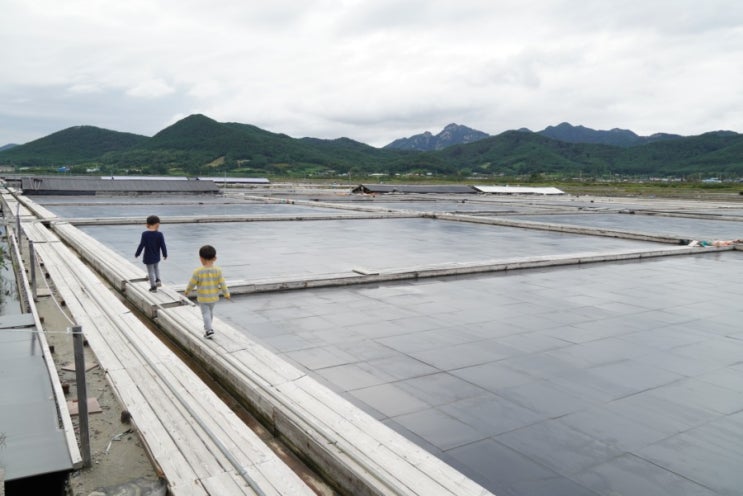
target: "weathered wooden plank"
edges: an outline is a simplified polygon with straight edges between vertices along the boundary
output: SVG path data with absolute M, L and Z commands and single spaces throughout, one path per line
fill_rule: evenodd
M 210 437 L 203 439 L 204 445 L 208 446 L 225 471 L 231 472 L 238 482 L 244 478 L 238 473 L 243 470 L 251 482 L 262 489 L 265 494 L 304 495 L 310 496 L 312 492 L 265 444 L 262 440 L 239 419 L 230 409 L 199 381 L 192 376 L 180 373 L 178 363 L 170 362 L 170 370 L 165 371 L 165 375 L 172 384 L 178 384 L 184 392 L 184 398 L 194 414 L 206 422 L 211 432 L 236 460 L 239 466 L 233 466 L 216 451 Z
M 154 401 L 159 402 L 155 410 L 166 412 L 165 418 L 173 422 L 173 426 L 188 426 L 192 423 L 186 419 L 178 421 L 175 415 L 178 409 L 171 408 L 169 403 L 160 401 L 166 396 L 163 392 L 168 389 L 161 390 L 157 387 L 157 380 L 151 374 L 147 374 L 148 367 L 143 367 L 140 361 L 128 370 L 131 376 L 140 376 L 138 383 L 146 398 L 150 398 L 150 404 Z M 134 329 L 131 338 L 135 339 L 139 338 L 146 341 L 140 345 L 146 347 L 150 353 L 154 351 L 160 360 L 172 357 L 172 353 L 157 353 L 158 346 L 153 346 L 151 334 L 144 329 L 141 323 L 137 321 L 141 329 Z M 182 443 L 179 449 L 192 450 L 197 444 L 198 436 L 189 438 Z M 213 459 L 211 452 L 206 452 L 203 459 L 197 461 L 196 466 L 208 466 L 208 461 Z M 124 320 L 128 317 L 133 318 L 128 310 L 122 307 L 124 314 L 120 318 L 114 319 L 119 326 L 123 326 Z M 121 339 L 119 344 L 108 343 L 110 347 L 115 347 L 120 351 L 127 348 L 128 343 Z M 112 331 L 109 338 L 116 335 L 116 325 L 109 326 Z M 85 307 L 92 309 L 96 308 L 95 301 Z M 101 318 L 105 320 L 106 316 L 98 314 L 97 319 L 100 324 Z M 184 375 L 187 371 L 182 368 L 179 372 Z M 209 471 L 197 475 L 201 476 L 210 473 Z M 146 343 L 148 335 L 151 341 Z M 171 430 L 177 430 L 177 427 L 171 427 Z M 167 351 L 161 344 L 160 348 Z M 171 431 L 171 436 L 175 435 Z
M 210 347 L 205 345 L 201 329 L 185 328 L 178 317 L 183 308 L 178 308 L 159 312 L 157 319 L 159 326 L 190 355 L 200 363 L 204 369 L 220 379 L 221 384 L 251 407 L 255 413 L 264 418 L 267 422 L 271 422 L 276 413 L 276 403 L 271 395 L 265 391 L 271 388 L 270 384 L 256 376 L 253 380 L 246 380 L 244 367 L 228 355 L 221 355 L 218 347 Z
M 156 292 L 150 292 L 150 283 L 147 281 L 139 282 L 126 282 L 124 289 L 127 295 L 127 299 L 146 315 L 151 318 L 156 316 L 159 308 L 186 304 L 185 297 L 166 286 L 159 287 Z
M 483 488 L 472 483 L 474 492 L 454 492 L 449 486 L 451 481 L 432 478 L 432 473 L 425 473 L 407 461 L 409 457 L 414 456 L 421 448 L 401 441 L 397 443 L 398 451 L 392 451 L 385 443 L 385 438 L 400 436 L 337 396 L 313 380 L 305 380 L 277 387 L 292 401 L 295 412 L 315 430 L 315 435 L 324 438 L 325 444 L 347 456 L 356 466 L 356 470 L 361 474 L 369 474 L 371 486 L 385 486 L 394 494 L 415 495 L 483 495 Z M 438 476 L 444 471 L 444 462 L 438 461 L 441 465 Z M 381 435 L 381 439 L 374 438 L 374 434 Z
M 31 212 L 37 217 L 41 219 L 47 220 L 56 219 L 57 215 L 52 212 L 34 201 L 23 195 L 16 195 L 15 198 L 25 206 Z
M 259 479 L 284 481 L 276 487 L 286 486 L 278 494 L 311 494 L 306 486 L 302 492 L 297 489 L 305 486 L 285 465 L 268 463 L 276 457 L 259 438 L 180 361 L 171 359 L 159 362 L 156 377 L 147 367 L 131 372 L 131 376 L 141 375 L 139 386 L 155 411 L 163 413 L 161 418 L 172 423 L 170 434 L 182 451 L 188 450 L 186 456 L 193 467 L 202 467 L 207 475 L 217 473 L 220 469 L 228 471 L 232 468 L 208 435 L 196 427 L 189 415 L 197 414 L 220 439 L 233 455 L 237 457 L 254 481 Z M 180 402 L 185 402 L 190 411 L 186 411 Z M 197 476 L 204 477 L 204 473 L 196 469 Z M 163 381 L 167 384 L 149 387 Z M 179 413 L 183 417 L 183 421 L 178 420 Z
M 167 411 L 171 418 L 173 410 L 164 408 L 169 405 L 161 400 L 165 395 L 158 389 L 153 377 L 145 373 L 148 369 L 142 359 L 138 357 L 128 341 L 120 337 L 120 330 L 116 326 L 117 322 L 112 322 L 109 316 L 100 311 L 96 301 L 88 297 L 86 292 L 81 285 L 77 291 L 67 296 L 71 303 L 80 298 L 87 300 L 81 304 L 78 312 L 86 315 L 81 319 L 90 321 L 83 327 L 94 351 L 103 349 L 117 351 L 108 355 L 121 359 L 128 364 L 126 371 L 131 377 L 139 376 L 139 390 L 147 397 L 154 399 L 149 401 L 160 400 L 159 409 Z M 152 345 L 152 340 L 158 342 L 139 321 L 140 330 L 134 330 L 134 336 L 144 337 L 149 336 L 151 341 L 143 345 L 150 351 L 157 347 Z M 191 450 L 195 442 L 193 438 L 183 443 L 181 449 Z M 131 396 L 122 399 L 126 405 L 133 401 Z M 180 426 L 188 426 L 190 422 L 182 421 L 174 424 Z M 160 342 L 161 346 L 167 353 L 161 353 L 160 358 L 165 355 L 172 356 Z M 76 277 L 85 277 L 85 271 L 76 272 Z M 131 315 L 130 311 L 121 305 L 121 310 Z M 90 280 L 88 287 L 94 286 Z M 188 480 L 195 478 L 189 476 Z M 202 475 L 209 473 L 205 471 Z
M 272 352 L 259 344 L 249 339 L 241 332 L 235 329 L 217 317 L 214 321 L 214 328 L 218 330 L 213 339 L 207 341 L 202 339 L 195 340 L 192 346 L 207 347 L 215 350 L 218 356 L 229 356 L 234 366 L 244 374 L 265 385 L 274 385 L 295 380 L 307 374 L 286 361 L 279 358 Z M 159 310 L 158 316 L 161 320 L 167 316 L 175 322 L 182 329 L 192 331 L 195 336 L 201 336 L 202 317 L 197 307 L 183 307 Z
M 219 338 L 208 342 L 193 340 L 191 344 L 194 353 L 220 370 L 223 377 L 229 375 L 235 386 L 262 414 L 275 422 L 274 427 L 280 436 L 290 441 L 336 479 L 357 479 L 347 488 L 356 494 L 437 495 L 484 495 L 490 493 L 435 457 L 430 459 L 421 448 L 406 440 L 301 372 L 286 375 L 274 373 L 285 368 L 286 362 L 243 336 L 248 343 L 238 352 L 227 354 L 219 351 Z M 200 321 L 192 308 L 186 317 L 186 308 L 161 310 L 158 317 L 161 322 L 170 321 L 170 325 L 195 326 Z M 386 444 L 374 438 L 380 432 L 389 438 Z M 229 326 L 221 325 L 222 333 L 228 333 Z M 189 334 L 189 330 L 178 330 L 181 336 Z M 411 459 L 418 463 L 410 464 Z
M 2 193 L 2 199 L 4 206 L 3 210 L 6 214 L 7 218 L 9 213 L 14 219 L 17 215 L 23 219 L 31 219 L 35 218 L 34 214 L 24 205 L 19 202 L 15 196 L 9 193 Z
M 484 495 L 489 493 L 456 470 L 392 430 L 312 378 L 306 377 L 292 383 L 297 389 L 292 396 L 302 408 L 311 409 L 316 403 L 323 406 L 315 411 L 318 423 L 324 423 L 363 455 L 381 464 L 383 469 L 401 481 L 406 481 L 416 494 Z M 307 399 L 312 398 L 314 402 Z
M 139 386 L 127 370 L 117 370 L 109 373 L 109 377 L 117 395 L 126 406 L 139 433 L 152 459 L 156 461 L 167 479 L 170 493 L 177 495 L 188 495 L 192 494 L 205 495 L 209 494 L 203 489 L 193 468 L 176 444 L 170 433 L 172 422 L 163 423 L 153 410 L 149 401 L 142 393 Z
M 122 291 L 126 282 L 134 280 L 145 280 L 147 276 L 145 270 L 120 256 L 108 247 L 70 224 L 65 222 L 53 222 L 51 225 L 54 232 L 72 246 L 87 261 L 103 274 L 109 282 Z
M 38 222 L 22 222 L 22 228 L 27 238 L 35 243 L 59 242 L 59 239 L 42 224 Z
M 121 348 L 120 344 L 109 343 L 110 340 L 115 338 L 115 334 L 111 330 L 112 325 L 107 318 L 93 303 L 90 297 L 81 287 L 74 275 L 72 270 L 67 269 L 65 262 L 58 252 L 56 247 L 49 245 L 41 245 L 36 248 L 39 256 L 43 259 L 58 292 L 74 317 L 76 322 L 83 327 L 83 331 L 91 344 L 91 348 L 104 369 L 111 370 L 124 367 L 124 363 L 134 362 L 142 363 L 126 353 L 126 348 Z
M 160 379 L 159 371 L 153 371 L 148 366 L 135 370 L 128 370 L 129 374 L 140 387 L 151 411 L 155 414 L 163 425 L 167 426 L 168 434 L 173 441 L 176 449 L 181 452 L 198 479 L 222 472 L 226 463 L 223 455 L 217 451 L 212 443 L 205 444 L 206 436 L 189 414 L 184 406 L 165 382 Z M 145 381 L 151 381 L 148 386 Z
M 167 314 L 177 327 L 190 334 L 199 342 L 203 342 L 203 321 L 200 310 L 196 305 L 187 303 L 181 306 L 161 309 L 158 312 L 158 317 Z M 245 348 L 249 344 L 242 337 L 241 333 L 228 326 L 224 326 L 220 320 L 216 317 L 215 322 L 215 328 L 219 334 L 213 341 L 227 353 L 235 352 Z
M 200 480 L 210 494 L 215 496 L 228 495 L 238 495 L 243 494 L 253 496 L 260 494 L 252 489 L 256 485 L 264 496 L 317 496 L 315 492 L 310 489 L 299 479 L 283 480 L 278 477 L 265 478 L 265 474 L 270 474 L 275 471 L 270 465 L 278 466 L 284 463 L 276 459 L 264 463 L 261 467 L 261 471 L 254 473 L 253 485 L 235 474 L 224 473 Z
M 267 383 L 273 386 L 296 380 L 306 375 L 306 373 L 288 363 L 260 345 L 256 343 L 250 343 L 245 349 L 234 353 L 231 355 L 246 369 L 244 373 L 259 377 Z
M 209 494 L 214 496 L 221 495 L 244 495 L 255 496 L 257 493 L 251 489 L 247 482 L 243 481 L 237 481 L 231 474 L 225 473 L 221 473 L 206 477 L 201 479 L 201 483 Z
M 264 462 L 274 455 L 257 435 L 244 424 L 231 409 L 230 409 L 205 386 L 202 382 L 192 375 L 182 373 L 177 363 L 173 362 L 169 364 L 162 364 L 161 374 L 172 386 L 176 386 L 183 399 L 196 416 L 202 421 L 206 422 L 212 433 L 216 434 L 220 442 L 224 444 L 244 465 L 253 465 Z M 222 463 L 227 471 L 231 469 L 225 459 Z M 205 439 L 205 444 L 214 445 L 210 439 Z
M 122 355 L 130 356 L 132 360 L 124 360 L 130 364 L 124 369 L 128 375 L 135 375 L 140 374 L 141 382 L 139 389 L 148 392 L 147 397 L 160 398 L 159 391 L 148 391 L 153 382 L 151 377 L 141 376 L 145 369 L 143 361 L 130 350 L 130 344 L 121 339 L 115 325 L 108 316 L 101 312 L 97 304 L 79 284 L 75 291 L 61 290 L 68 293 L 65 297 L 74 314 L 78 314 L 84 323 L 83 328 L 99 361 L 101 361 L 100 353 L 108 359 L 118 360 Z M 52 272 L 59 272 L 59 264 L 64 263 L 59 258 L 50 263 Z M 130 394 L 123 398 L 124 403 L 128 405 L 135 399 Z M 140 323 L 140 334 L 144 336 L 152 336 Z M 171 456 L 170 453 L 158 453 L 158 458 L 165 456 Z M 87 271 L 82 270 L 75 272 L 79 277 Z M 178 422 L 178 425 L 188 425 L 188 422 Z M 77 282 L 75 277 L 71 277 L 73 284 Z M 197 477 L 187 476 L 188 481 Z M 122 372 L 121 366 L 116 372 Z M 113 373 L 109 366 L 108 372 Z M 172 478 L 169 472 L 167 477 Z M 190 487 L 190 482 L 185 486 Z M 69 272 L 70 276 L 74 272 Z M 78 304 L 78 300 L 83 300 Z M 125 311 L 129 311 L 122 306 Z M 116 350 L 115 354 L 112 350 Z

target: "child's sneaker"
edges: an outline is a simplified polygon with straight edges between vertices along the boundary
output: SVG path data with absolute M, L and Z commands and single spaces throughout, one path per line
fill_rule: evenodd
M 149 291 L 152 292 L 157 292 L 157 286 L 154 286 L 150 287 Z
M 208 339 L 210 339 L 212 338 L 214 334 L 214 330 L 208 330 L 204 333 L 204 337 Z
M 156 281 L 156 287 L 161 287 L 162 285 L 161 281 L 162 280 L 158 279 Z

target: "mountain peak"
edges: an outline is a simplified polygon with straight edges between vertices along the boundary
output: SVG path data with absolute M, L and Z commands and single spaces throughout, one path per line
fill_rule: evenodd
M 422 133 L 411 137 L 398 139 L 387 145 L 383 148 L 390 149 L 408 150 L 419 151 L 431 151 L 440 150 L 454 145 L 470 143 L 489 137 L 488 134 L 471 128 L 454 123 L 450 123 L 444 127 L 442 131 L 434 136 L 428 130 Z
M 161 139 L 176 135 L 194 135 L 195 138 L 199 135 L 207 135 L 213 133 L 215 129 L 221 129 L 224 125 L 208 117 L 201 114 L 192 114 L 163 129 L 152 138 L 157 139 Z
M 0 151 L 7 150 L 19 146 L 18 144 L 12 143 L 8 143 L 8 144 L 0 146 Z

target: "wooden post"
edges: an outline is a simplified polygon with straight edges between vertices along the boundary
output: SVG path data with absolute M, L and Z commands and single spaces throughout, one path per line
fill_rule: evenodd
M 83 460 L 83 467 L 91 467 L 91 457 L 89 433 L 87 397 L 85 370 L 84 345 L 83 341 L 84 339 L 81 326 L 73 326 L 72 329 L 74 349 L 74 356 L 76 375 L 77 396 L 78 402 L 79 421 L 81 452 Z
M 16 216 L 16 238 L 19 244 L 19 248 L 20 250 L 21 230 L 20 209 L 20 202 L 17 203 Z
M 36 267 L 35 252 L 33 242 L 30 238 L 28 241 L 28 243 L 30 270 L 32 297 L 34 301 L 37 301 L 37 292 L 36 271 Z

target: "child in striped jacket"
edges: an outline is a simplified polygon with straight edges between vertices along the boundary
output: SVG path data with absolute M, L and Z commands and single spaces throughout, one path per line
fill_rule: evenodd
M 199 251 L 199 255 L 202 266 L 194 270 L 190 279 L 184 292 L 187 297 L 194 288 L 197 292 L 197 298 L 202 314 L 205 332 L 204 337 L 210 339 L 214 336 L 214 330 L 212 325 L 214 305 L 219 301 L 220 293 L 223 294 L 226 299 L 230 299 L 230 294 L 221 270 L 218 266 L 214 265 L 216 261 L 216 249 L 210 245 L 203 245 Z

